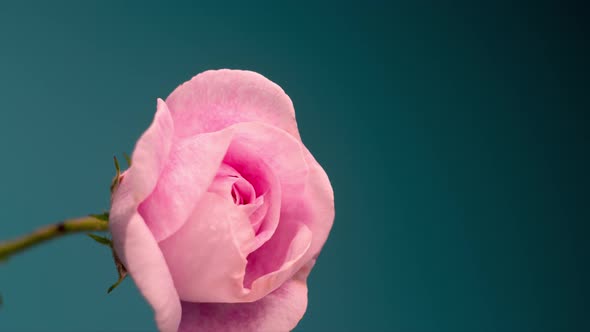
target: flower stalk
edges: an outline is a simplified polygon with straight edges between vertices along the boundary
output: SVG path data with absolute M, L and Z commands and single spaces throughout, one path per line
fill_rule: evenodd
M 28 234 L 12 240 L 0 242 L 0 261 L 5 260 L 14 255 L 32 247 L 50 240 L 61 237 L 65 235 L 85 232 L 108 231 L 108 219 L 105 218 L 105 215 L 93 215 L 84 217 L 66 220 L 62 222 L 47 226 L 41 228 Z

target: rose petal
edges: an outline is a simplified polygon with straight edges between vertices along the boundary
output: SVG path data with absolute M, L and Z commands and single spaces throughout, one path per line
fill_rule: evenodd
M 114 193 L 110 214 L 109 226 L 113 237 L 114 249 L 133 279 L 142 294 L 154 309 L 157 326 L 161 331 L 168 332 L 176 331 L 180 322 L 181 313 L 180 300 L 174 286 L 172 279 L 157 243 L 137 212 L 138 203 L 148 196 L 155 186 L 168 156 L 172 142 L 174 129 L 172 119 L 166 105 L 162 100 L 158 98 L 158 107 L 152 124 L 141 137 L 138 141 L 134 152 L 132 166 L 125 172 L 124 177 L 118 188 Z
M 233 136 L 233 129 L 229 128 L 218 132 L 205 134 L 187 138 L 174 144 L 174 148 L 155 188 L 151 195 L 139 206 L 139 211 L 158 242 L 166 238 L 178 230 L 189 217 L 202 194 L 207 190 L 214 178 Z
M 309 252 L 311 257 L 316 258 L 326 241 L 333 224 L 335 216 L 334 195 L 332 187 L 328 177 L 324 170 L 314 158 L 310 152 L 306 149 L 305 153 L 307 162 L 309 169 L 307 183 L 301 199 L 300 204 L 293 201 L 283 202 L 281 220 L 288 221 L 289 219 L 296 220 L 305 223 L 311 231 L 313 237 Z
M 246 286 L 252 281 L 252 290 L 271 286 L 268 282 L 280 282 L 291 273 L 300 269 L 301 264 L 317 258 L 326 241 L 334 220 L 334 199 L 332 187 L 326 174 L 322 168 L 307 150 L 306 157 L 310 170 L 307 184 L 299 199 L 295 200 L 282 200 L 280 223 L 270 240 L 247 258 L 249 262 L 245 278 Z M 291 241 L 292 234 L 303 231 L 309 234 L 309 242 L 305 242 L 304 235 L 300 234 Z
M 251 226 L 256 234 L 268 209 L 268 204 L 264 206 L 264 201 L 265 193 L 257 197 L 255 190 L 249 182 L 245 179 L 232 167 L 226 164 L 222 164 L 208 190 L 210 192 L 215 193 L 235 204 L 249 217 Z
M 217 193 L 238 205 L 247 205 L 256 200 L 256 192 L 252 185 L 246 180 L 232 167 L 226 164 L 222 164 L 216 175 L 214 180 L 207 191 Z
M 286 282 L 278 289 L 258 301 L 250 303 L 192 303 L 182 302 L 183 314 L 179 332 L 283 332 L 292 330 L 298 323 L 305 312 L 307 305 L 307 288 L 306 283 L 307 271 L 301 271 L 293 279 Z
M 244 281 L 244 285 L 252 290 L 247 299 L 257 299 L 262 297 L 271 292 L 284 282 L 293 276 L 309 259 L 306 259 L 313 237 L 311 232 L 307 226 L 301 223 L 291 222 L 285 223 L 281 220 L 274 235 L 260 248 L 248 256 L 248 263 Z
M 234 137 L 223 162 L 234 168 L 260 192 L 267 188 L 272 188 L 265 195 L 265 203 L 269 207 L 256 238 L 254 250 L 248 257 L 248 264 L 243 286 L 250 289 L 247 299 L 258 299 L 274 290 L 283 282 L 292 276 L 306 261 L 304 257 L 312 241 L 311 232 L 300 220 L 291 219 L 284 221 L 280 218 L 282 205 L 291 201 L 299 202 L 308 182 L 308 166 L 305 160 L 305 150 L 300 142 L 280 129 L 265 124 L 252 122 L 235 125 Z M 279 183 L 270 176 L 275 175 Z
M 280 87 L 263 76 L 255 72 L 238 70 L 225 70 L 207 71 L 196 76 L 176 89 L 166 100 L 171 110 L 176 128 L 176 134 L 185 137 L 200 133 L 217 131 L 236 123 L 256 121 L 266 123 L 282 129 L 298 139 L 300 139 L 297 127 L 293 105 L 290 99 Z
M 154 309 L 156 324 L 161 332 L 177 332 L 181 317 L 181 307 L 179 298 L 164 258 L 154 238 L 141 217 L 136 211 L 137 205 L 133 197 L 138 189 L 133 183 L 124 178 L 114 196 L 110 214 L 109 226 L 113 237 L 114 249 L 142 294 Z
M 139 202 L 149 195 L 156 185 L 160 174 L 164 167 L 169 154 L 172 143 L 174 132 L 174 125 L 169 111 L 166 104 L 163 100 L 158 99 L 157 104 L 157 110 L 153 121 L 150 127 L 146 130 L 137 143 L 132 158 L 132 165 L 126 175 L 126 181 L 130 182 L 133 189 L 133 194 L 136 201 Z
M 222 163 L 216 174 L 214 179 L 207 191 L 213 193 L 215 193 L 225 198 L 229 201 L 235 202 L 231 196 L 232 186 L 242 176 L 234 168 L 224 163 Z
M 250 153 L 246 148 L 242 149 L 235 146 L 231 153 L 229 150 L 223 163 L 230 163 L 240 169 L 240 176 L 245 177 L 254 188 L 256 192 L 263 194 L 258 198 L 262 198 L 262 205 L 252 214 L 250 220 L 256 234 L 255 241 L 251 242 L 245 249 L 244 254 L 246 255 L 262 246 L 274 233 L 279 222 L 281 203 L 281 185 L 278 176 L 261 160 L 257 156 Z
M 302 143 L 281 129 L 259 122 L 250 122 L 234 125 L 234 136 L 223 162 L 234 168 L 251 183 L 258 192 L 256 178 L 271 172 L 278 177 L 282 191 L 283 199 L 289 199 L 300 195 L 307 182 L 308 167 L 305 158 L 305 151 Z M 262 166 L 260 160 L 266 165 L 267 169 L 255 169 Z
M 243 205 L 239 207 L 243 212 L 249 216 L 250 222 L 253 229 L 256 234 L 258 234 L 262 222 L 269 209 L 269 205 L 265 204 L 265 195 L 263 195 L 258 197 L 252 202 L 246 205 Z
M 260 122 L 248 122 L 234 125 L 234 137 L 223 162 L 230 165 L 252 184 L 258 194 L 264 192 L 264 204 L 268 207 L 257 234 L 256 243 L 251 250 L 255 250 L 265 243 L 274 233 L 279 221 L 281 200 L 288 201 L 298 196 L 305 187 L 308 169 L 302 145 L 299 141 L 281 129 Z
M 248 218 L 234 203 L 216 194 L 206 192 L 196 206 L 190 218 L 179 231 L 160 243 L 160 247 L 164 255 L 173 278 L 180 298 L 185 301 L 200 302 L 236 302 L 244 293 L 242 286 L 245 267 L 247 263 L 242 247 L 254 240 L 254 234 Z

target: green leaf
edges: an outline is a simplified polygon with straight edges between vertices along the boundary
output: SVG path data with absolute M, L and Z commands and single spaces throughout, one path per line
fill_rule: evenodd
M 94 240 L 99 243 L 107 246 L 112 247 L 112 241 L 109 239 L 105 237 L 94 234 L 88 233 L 87 235 Z
M 115 168 L 117 175 L 121 174 L 120 173 L 120 166 L 118 160 L 116 156 L 113 156 Z
M 116 170 L 116 174 L 112 181 L 110 188 L 111 193 L 113 193 L 117 188 L 120 182 L 120 177 L 121 173 L 120 170 L 120 166 L 118 160 L 116 156 L 113 156 L 115 168 Z
M 123 153 L 123 155 L 126 160 L 128 167 L 131 167 L 132 163 L 132 159 L 131 158 L 127 153 Z
M 109 221 L 109 212 L 104 212 L 100 214 L 91 214 L 90 216 L 103 221 Z
M 118 279 L 117 282 L 110 286 L 108 290 L 107 289 L 107 294 L 109 294 L 117 287 L 118 287 L 125 278 L 124 276 Z
M 127 275 L 127 271 L 125 267 L 114 250 L 114 248 L 112 251 L 113 257 L 117 270 L 119 278 L 118 278 L 117 282 L 110 286 L 108 290 L 107 291 L 108 294 L 112 292 L 126 277 Z

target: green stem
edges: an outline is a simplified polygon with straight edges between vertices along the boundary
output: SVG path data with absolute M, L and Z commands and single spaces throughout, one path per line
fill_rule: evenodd
M 43 227 L 31 233 L 15 239 L 3 242 L 0 242 L 0 260 L 8 259 L 11 256 L 27 249 L 52 239 L 60 237 L 69 234 L 93 231 L 108 231 L 108 222 L 104 220 L 91 216 L 67 220 L 59 223 Z

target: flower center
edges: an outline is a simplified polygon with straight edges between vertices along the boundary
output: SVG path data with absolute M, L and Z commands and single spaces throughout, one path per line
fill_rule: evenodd
M 231 201 L 242 211 L 249 217 L 253 230 L 257 234 L 262 224 L 266 211 L 266 207 L 262 208 L 264 205 L 264 195 L 257 195 L 255 187 L 235 169 L 233 167 L 223 164 L 220 168 L 214 180 L 209 189 L 209 192 L 213 192 Z
M 233 202 L 237 205 L 246 205 L 252 203 L 256 198 L 256 194 L 254 189 L 251 184 L 244 179 L 240 177 L 235 177 L 236 181 L 232 184 L 231 189 L 231 195 Z

